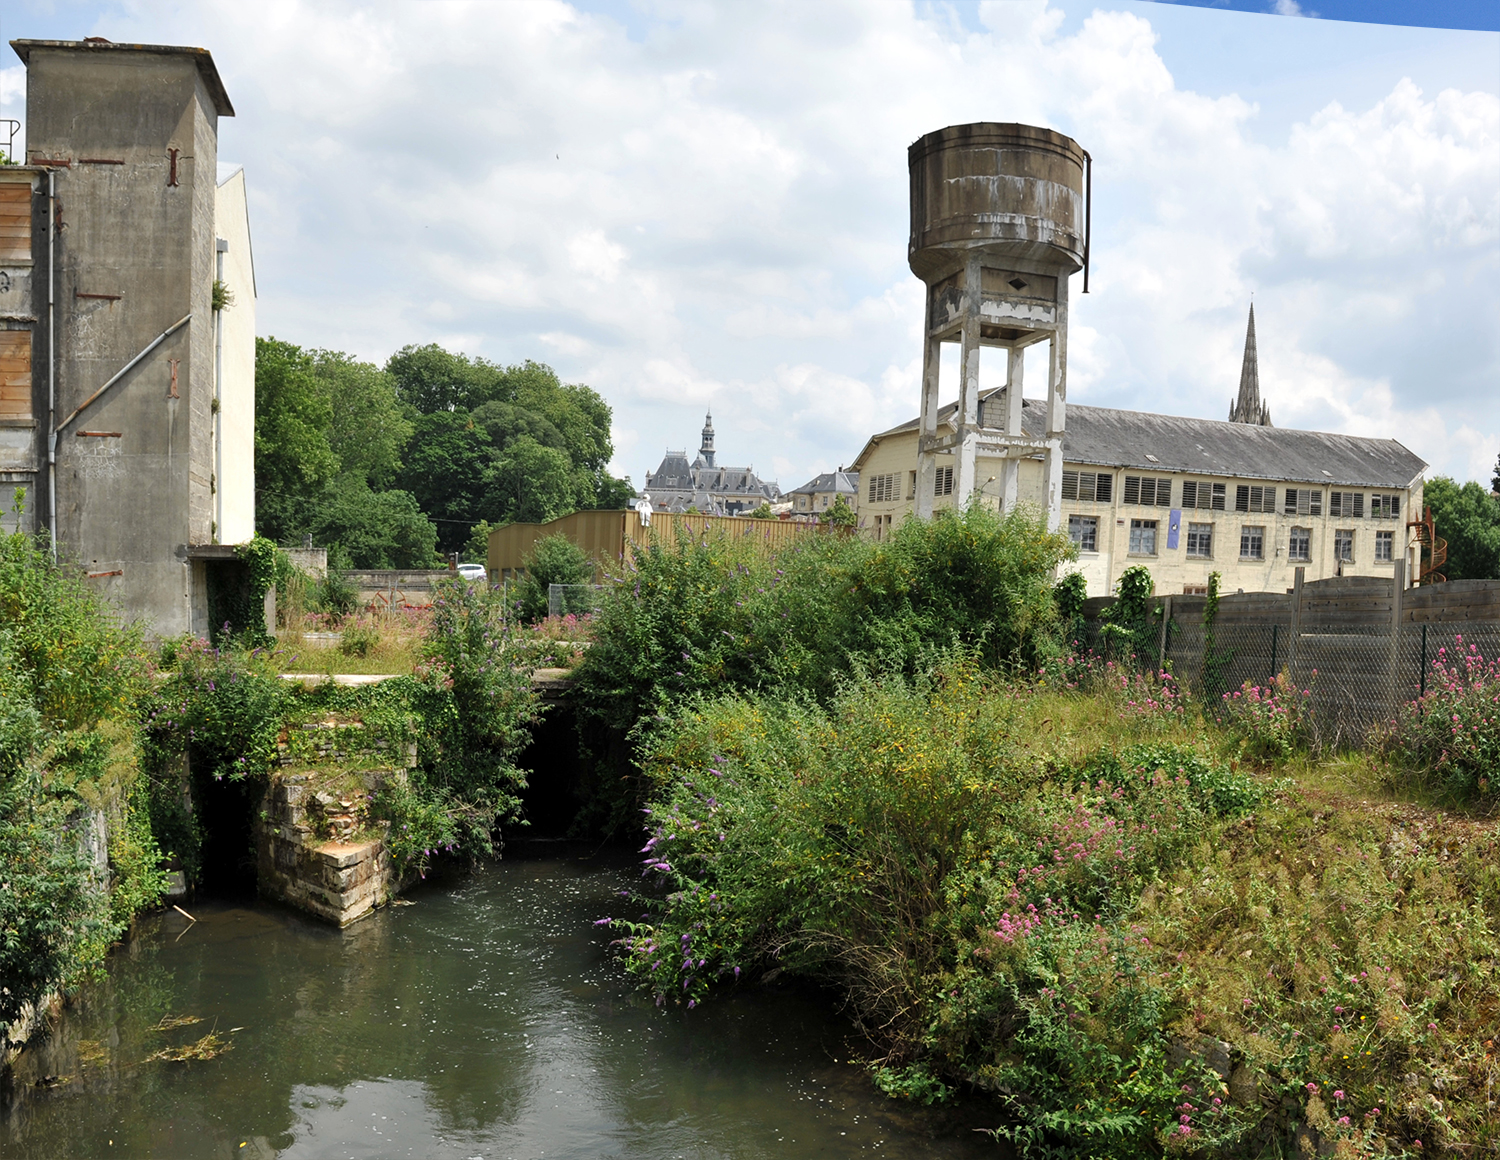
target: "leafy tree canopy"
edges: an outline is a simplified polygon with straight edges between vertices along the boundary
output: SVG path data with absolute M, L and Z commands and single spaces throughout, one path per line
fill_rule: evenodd
M 611 410 L 595 390 L 580 384 L 563 384 L 551 367 L 531 361 L 505 367 L 447 351 L 436 345 L 404 347 L 381 368 L 340 352 L 304 349 L 270 338 L 257 347 L 257 524 L 260 535 L 288 544 L 309 535 L 337 550 L 336 557 L 362 567 L 421 566 L 435 559 L 434 542 L 446 552 L 465 549 L 480 523 L 543 522 L 579 509 L 626 507 L 633 493 L 629 480 L 609 476 Z
M 1448 542 L 1447 562 L 1438 569 L 1450 580 L 1471 579 L 1500 579 L 1500 498 L 1485 491 L 1481 484 L 1472 481 L 1460 485 L 1450 478 L 1439 476 L 1427 482 L 1423 493 L 1424 503 L 1431 508 L 1436 536 Z
M 289 518 L 297 497 L 319 491 L 340 470 L 340 461 L 328 438 L 334 412 L 316 372 L 313 357 L 297 346 L 270 338 L 257 338 L 255 448 L 257 510 L 276 525 Z
M 359 362 L 343 352 L 312 351 L 313 368 L 332 409 L 327 438 L 345 473 L 356 474 L 377 490 L 391 486 L 402 466 L 402 454 L 413 434 L 413 425 L 402 412 L 392 377 L 372 364 Z

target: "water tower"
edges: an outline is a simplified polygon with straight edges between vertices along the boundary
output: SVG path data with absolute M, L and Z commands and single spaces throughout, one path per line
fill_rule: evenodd
M 923 136 L 909 148 L 911 203 L 910 269 L 927 284 L 916 512 L 930 517 L 938 484 L 936 454 L 950 451 L 957 457 L 950 489 L 957 503 L 966 502 L 976 489 L 976 456 L 981 453 L 1004 459 L 1000 493 L 1006 512 L 1017 502 L 1019 460 L 1041 454 L 1045 461 L 1045 492 L 1049 529 L 1058 528 L 1065 421 L 1068 277 L 1087 265 L 1089 156 L 1074 140 L 1051 130 L 1020 124 L 980 123 L 947 127 Z M 1043 341 L 1050 343 L 1046 432 L 1043 438 L 1027 437 L 1021 427 L 1024 348 Z M 953 433 L 939 435 L 940 353 L 944 341 L 961 344 L 959 398 Z M 980 351 L 989 346 L 1007 351 L 1006 392 L 979 408 Z

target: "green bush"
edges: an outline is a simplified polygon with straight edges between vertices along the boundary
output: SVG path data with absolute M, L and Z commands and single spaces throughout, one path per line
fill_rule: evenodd
M 593 584 L 595 569 L 593 560 L 584 550 L 559 534 L 541 538 L 523 560 L 526 575 L 518 587 L 517 599 L 519 615 L 525 623 L 535 623 L 549 615 L 549 586 L 553 584 L 570 585 Z M 588 612 L 593 605 L 590 601 L 587 607 L 568 607 L 563 610 L 568 613 Z
M 392 695 L 402 695 L 423 724 L 420 742 L 421 766 L 411 777 L 411 795 L 395 791 L 384 800 L 385 817 L 394 829 L 412 825 L 421 835 L 422 860 L 411 865 L 420 870 L 439 848 L 476 857 L 492 854 L 497 826 L 518 819 L 525 776 L 513 760 L 530 741 L 530 729 L 543 713 L 539 697 L 530 684 L 530 670 L 514 667 L 504 649 L 509 635 L 499 592 L 451 579 L 440 584 L 423 650 L 424 662 L 413 677 L 389 683 Z M 402 848 L 408 858 L 416 847 L 414 838 Z
M 318 584 L 315 599 L 315 606 L 318 611 L 339 616 L 345 616 L 357 611 L 359 604 L 359 591 L 348 579 L 341 570 L 330 567 L 326 575 Z
M 895 1094 L 925 1100 L 960 1082 L 1001 1096 L 1012 1116 L 1002 1133 L 1031 1153 L 1083 1154 L 1102 1146 L 1112 1155 L 1151 1155 L 1178 1124 L 1184 1084 L 1204 1083 L 1201 1065 L 1169 1063 L 1170 994 L 1155 977 L 1130 918 L 1144 888 L 1186 862 L 1213 817 L 1241 808 L 1250 791 L 1194 752 L 1167 748 L 1097 756 L 1077 769 L 1041 769 L 1025 747 L 1023 702 L 970 656 L 949 658 L 915 677 L 855 675 L 822 708 L 804 698 L 738 697 L 692 700 L 656 732 L 648 753 L 647 875 L 656 887 L 627 904 L 650 918 L 611 920 L 627 969 L 661 1002 L 696 1004 L 743 977 L 785 970 L 836 986 L 847 996 L 847 1009 L 880 1051 L 876 1081 Z M 1193 1129 L 1197 1141 L 1232 1138 L 1239 1127 L 1210 1113 Z
M 53 565 L 46 539 L 18 533 L 0 536 L 0 1045 L 25 1004 L 34 1004 L 94 967 L 137 911 L 154 903 L 161 891 L 160 857 L 134 806 L 137 787 L 132 728 L 135 703 L 145 686 L 146 662 L 138 630 L 124 627 L 95 599 L 77 570 Z M 106 824 L 106 844 L 113 882 L 85 854 L 84 827 L 102 815 Z
M 575 694 L 586 744 L 596 756 L 598 787 L 594 805 L 606 826 L 620 823 L 637 805 L 628 762 L 631 748 L 645 745 L 672 709 L 690 697 L 736 690 L 806 695 L 825 703 L 849 674 L 862 670 L 914 674 L 938 648 L 969 647 L 989 667 L 1029 667 L 1054 647 L 1057 615 L 1051 589 L 1053 570 L 1072 550 L 1065 538 L 1048 533 L 1036 512 L 1019 511 L 1002 517 L 977 504 L 964 510 L 940 512 L 932 521 L 907 520 L 883 543 L 846 535 L 806 536 L 768 559 L 743 539 L 716 536 L 639 549 L 607 589 L 593 621 L 595 640 L 577 671 Z
M 346 624 L 341 633 L 339 651 L 346 656 L 366 657 L 379 644 L 381 637 L 379 630 L 373 625 Z
M 1267 763 L 1284 762 L 1300 749 L 1304 749 L 1310 740 L 1312 706 L 1310 690 L 1300 689 L 1284 671 L 1263 687 L 1247 680 L 1236 692 L 1223 694 L 1219 704 L 1211 708 L 1215 718 L 1246 759 Z

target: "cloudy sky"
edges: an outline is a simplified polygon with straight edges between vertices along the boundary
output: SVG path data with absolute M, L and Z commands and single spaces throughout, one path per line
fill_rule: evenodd
M 1500 436 L 1500 34 L 1372 25 L 1133 2 L 851 3 L 554 2 L 31 4 L 8 3 L 3 36 L 195 44 L 211 50 L 239 115 L 221 123 L 221 167 L 247 167 L 262 333 L 380 361 L 404 344 L 433 342 L 502 363 L 534 358 L 600 390 L 615 408 L 616 469 L 638 482 L 667 447 L 695 447 L 704 409 L 713 406 L 721 462 L 752 465 L 789 488 L 853 458 L 868 435 L 916 412 L 922 284 L 908 272 L 906 145 L 934 127 L 979 120 L 1032 122 L 1069 133 L 1095 157 L 1092 293 L 1073 278 L 1070 400 L 1222 420 L 1237 386 L 1247 306 L 1255 298 L 1263 391 L 1278 425 L 1398 438 L 1442 473 L 1488 481 Z M 0 74 L 0 116 L 24 118 L 24 70 L 14 58 Z

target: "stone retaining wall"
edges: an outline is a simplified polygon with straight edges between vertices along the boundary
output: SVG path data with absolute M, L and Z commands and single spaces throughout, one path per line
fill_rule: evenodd
M 380 838 L 356 834 L 351 800 L 323 786 L 330 780 L 327 774 L 303 771 L 273 773 L 255 827 L 259 893 L 344 928 L 387 902 L 404 887 Z M 372 771 L 359 775 L 370 793 L 387 777 L 403 776 L 389 771 Z M 332 839 L 319 832 L 332 832 Z

